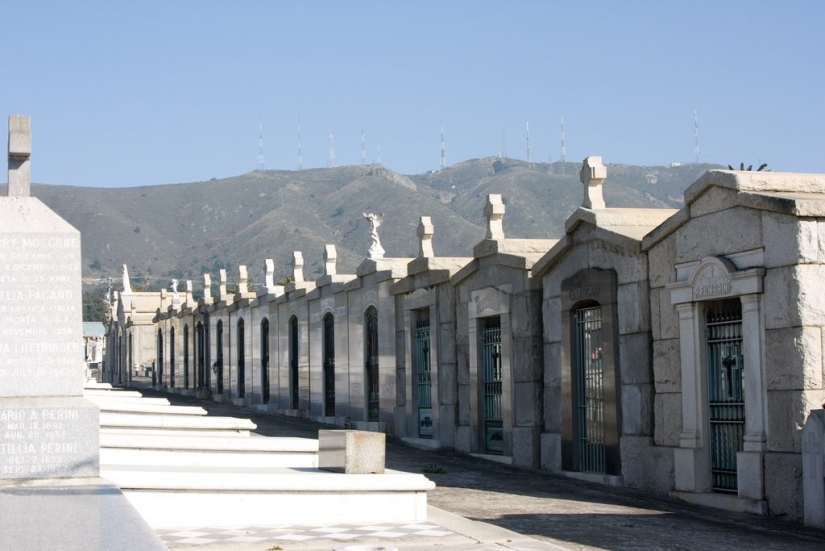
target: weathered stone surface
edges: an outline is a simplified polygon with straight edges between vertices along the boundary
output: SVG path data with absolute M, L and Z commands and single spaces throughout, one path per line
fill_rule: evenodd
M 672 393 L 681 391 L 681 374 L 680 343 L 678 339 L 653 341 L 653 376 L 657 393 Z
M 791 326 L 791 309 L 796 303 L 796 298 L 791 296 L 791 288 L 794 283 L 794 271 L 792 267 L 767 269 L 763 282 L 764 294 L 764 308 L 766 329 L 785 328 Z
M 676 308 L 671 301 L 671 293 L 669 289 L 665 288 L 653 289 L 650 294 L 651 306 L 651 322 L 653 339 L 671 339 L 679 337 L 678 313 Z
M 816 220 L 803 220 L 794 216 L 765 212 L 762 215 L 762 231 L 764 242 L 764 262 L 766 268 L 795 265 L 802 263 L 816 262 L 818 257 L 818 229 Z
M 543 388 L 539 385 L 534 383 L 514 383 L 514 390 L 513 404 L 514 410 L 514 427 L 541 426 L 542 404 L 542 392 Z
M 695 218 L 719 211 L 735 207 L 737 192 L 733 190 L 717 187 L 710 187 L 692 202 L 689 207 L 691 217 Z
M 640 282 L 619 285 L 617 291 L 618 321 L 620 335 L 631 333 L 646 332 L 650 330 L 650 311 L 649 292 L 645 282 Z
M 762 246 L 761 218 L 759 211 L 738 207 L 733 208 L 692 219 L 676 232 L 676 263 L 700 260 L 707 256 L 724 255 L 758 248 Z M 719 238 L 724 235 L 724 239 Z
M 769 391 L 767 399 L 768 421 L 769 430 L 768 437 L 768 449 L 775 452 L 794 453 L 801 453 L 801 435 L 809 410 L 820 408 L 825 400 L 825 390 L 810 390 L 808 391 Z
M 544 393 L 543 402 L 544 412 L 543 417 L 545 430 L 555 432 L 561 432 L 562 414 L 562 397 L 561 388 L 557 386 L 544 386 Z
M 784 390 L 817 389 L 822 388 L 822 332 L 821 328 L 805 327 L 796 327 L 784 329 L 766 330 L 766 347 L 768 362 L 766 373 L 768 390 Z
M 557 472 L 561 470 L 561 434 L 546 432 L 541 434 L 540 439 L 541 452 L 540 465 L 541 468 L 552 472 Z
M 540 452 L 540 429 L 537 427 L 518 427 L 513 427 L 512 437 L 513 447 L 513 464 L 517 466 L 536 468 L 539 464 Z
M 456 364 L 440 364 L 438 367 L 438 377 L 439 385 L 438 390 L 439 394 L 438 399 L 440 404 L 457 404 L 457 389 Z
M 385 472 L 385 458 L 386 434 L 379 432 L 373 432 L 350 430 L 318 430 L 318 437 L 319 454 L 318 459 L 318 467 L 323 470 L 348 474 L 380 474 Z
M 460 452 L 467 453 L 473 452 L 472 443 L 474 436 L 469 426 L 465 425 L 461 425 L 456 428 L 455 443 L 455 449 Z
M 825 221 L 821 220 L 817 220 L 817 233 L 818 237 L 817 260 L 820 262 L 825 262 Z
M 454 363 L 457 361 L 456 352 L 456 330 L 455 325 L 448 323 L 442 323 L 438 325 L 439 332 L 438 351 L 439 361 L 443 363 Z M 396 348 L 399 350 L 403 350 L 403 348 Z
M 458 425 L 470 425 L 470 389 L 469 385 L 459 384 L 458 389 Z
M 536 292 L 531 292 L 511 297 L 511 330 L 514 338 L 531 336 L 541 334 L 542 325 L 540 295 Z
M 589 267 L 589 252 L 587 247 L 583 245 L 575 245 L 567 253 L 564 257 L 543 279 L 543 283 L 545 287 L 544 296 L 555 296 L 561 295 L 561 282 L 578 271 Z
M 560 386 L 561 382 L 561 343 L 551 343 L 544 346 L 544 384 L 552 386 Z
M 439 285 L 437 288 L 437 300 L 438 318 L 440 322 L 444 323 L 451 322 L 455 322 L 456 294 L 455 288 L 450 285 Z
M 467 345 L 456 346 L 457 362 L 456 366 L 457 376 L 458 385 L 470 385 L 470 375 Z
M 655 414 L 654 440 L 657 446 L 670 446 L 674 447 L 678 446 L 682 423 L 681 400 L 681 393 L 660 393 L 655 396 L 654 402 Z
M 456 409 L 456 405 L 441 405 L 439 408 L 439 431 L 438 435 L 442 447 L 447 449 L 454 448 L 456 435 L 455 431 Z
M 590 267 L 594 267 L 615 270 L 617 275 L 617 281 L 619 285 L 633 282 L 646 281 L 648 271 L 646 258 L 615 244 L 607 242 L 601 239 L 594 239 L 589 246 L 589 255 Z
M 542 305 L 543 327 L 543 337 L 546 342 L 561 342 L 561 301 L 559 297 L 552 298 L 543 300 Z
M 791 290 L 791 299 L 796 298 L 797 302 L 791 306 L 791 325 L 818 326 L 825 326 L 825 293 L 822 288 L 825 277 L 825 265 L 816 264 L 814 265 L 799 265 L 794 268 L 794 280 Z
M 622 474 L 626 485 L 659 494 L 665 494 L 673 488 L 674 478 L 674 465 L 673 450 L 669 448 L 654 447 L 653 439 L 648 436 L 622 436 L 620 443 L 622 462 Z
M 651 354 L 651 341 L 649 333 L 637 333 L 619 336 L 619 378 L 623 384 L 643 384 L 650 383 L 652 379 Z
M 776 453 L 766 453 L 764 457 L 765 471 L 765 487 L 769 508 L 768 514 L 772 516 L 782 516 L 792 520 L 801 520 L 804 513 L 802 498 L 802 460 L 800 454 Z
M 621 400 L 622 430 L 624 435 L 651 435 L 651 426 L 653 417 L 652 413 L 653 409 L 653 385 L 622 385 L 621 390 Z
M 657 244 L 648 251 L 648 260 L 649 282 L 651 288 L 663 287 L 667 284 L 675 281 L 675 271 L 674 266 L 676 262 L 676 239 L 675 235 L 671 235 Z
M 539 336 L 527 338 L 514 338 L 512 342 L 513 352 L 512 374 L 514 382 L 518 383 L 525 382 L 532 382 L 541 380 L 543 371 L 542 356 L 542 349 L 543 345 Z

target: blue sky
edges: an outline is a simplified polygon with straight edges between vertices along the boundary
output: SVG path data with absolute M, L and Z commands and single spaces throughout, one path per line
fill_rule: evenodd
M 351 1 L 259 2 L 255 1 L 27 2 L 0 0 L 0 75 L 0 115 L 31 114 L 33 133 L 32 179 L 39 183 L 113 187 L 197 181 L 238 175 L 257 167 L 259 118 L 263 121 L 265 167 L 294 170 L 297 163 L 297 121 L 301 117 L 303 168 L 327 166 L 328 134 L 334 133 L 337 165 L 361 163 L 361 128 L 366 133 L 367 161 L 377 160 L 397 172 L 413 174 L 439 168 L 440 132 L 443 124 L 448 164 L 500 153 L 505 129 L 508 157 L 525 158 L 525 121 L 529 120 L 532 160 L 560 159 L 560 117 L 565 119 L 567 159 L 578 162 L 587 155 L 601 155 L 607 163 L 654 165 L 694 160 L 694 105 L 698 111 L 701 160 L 725 164 L 769 162 L 774 171 L 825 172 L 823 99 L 825 62 L 825 3 L 817 1 L 608 1 Z

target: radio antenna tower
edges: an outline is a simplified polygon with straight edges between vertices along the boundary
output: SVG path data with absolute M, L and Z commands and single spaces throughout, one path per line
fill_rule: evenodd
M 330 132 L 328 140 L 328 157 L 327 168 L 334 168 L 336 165 L 336 160 L 334 146 L 334 135 Z
M 700 156 L 699 137 L 699 133 L 698 116 L 695 104 L 694 106 L 694 119 L 695 141 L 695 163 L 700 163 Z
M 366 165 L 366 153 L 365 136 L 365 132 L 363 127 L 362 126 L 361 137 L 361 164 L 362 166 Z
M 526 160 L 529 168 L 531 168 L 531 156 L 529 138 L 529 120 L 526 120 L 525 126 L 526 134 Z
M 502 128 L 502 143 L 500 156 L 502 159 L 506 159 L 507 157 L 506 131 L 506 127 L 504 125 Z
M 298 147 L 297 166 L 297 170 L 302 170 L 302 156 L 301 133 L 301 120 L 298 116 Z
M 258 166 L 257 165 L 258 170 L 265 170 L 264 160 L 263 143 L 262 122 L 262 118 L 259 117 L 259 149 L 257 162 Z
M 441 132 L 441 142 L 440 149 L 441 153 L 440 164 L 440 170 L 444 170 L 446 167 L 446 152 L 444 138 L 444 128 L 442 123 Z

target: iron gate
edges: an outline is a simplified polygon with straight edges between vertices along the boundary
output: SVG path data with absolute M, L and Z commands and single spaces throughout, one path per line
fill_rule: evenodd
M 324 318 L 324 357 L 323 361 L 324 377 L 325 416 L 335 416 L 335 372 L 334 374 L 335 360 L 334 331 L 334 319 L 331 314 L 327 314 Z
M 605 473 L 604 398 L 604 382 L 602 312 L 600 306 L 579 309 L 574 312 L 575 350 L 576 367 L 575 372 L 577 462 L 578 470 L 582 472 Z
M 415 334 L 415 352 L 414 357 L 417 382 L 417 401 L 418 407 L 419 437 L 426 438 L 433 438 L 433 423 L 431 389 L 430 333 L 430 325 L 428 313 L 424 313 L 416 323 Z
M 504 441 L 502 413 L 502 382 L 501 359 L 501 327 L 499 318 L 484 319 L 482 334 L 482 352 L 484 424 L 485 453 L 503 454 L 504 448 Z
M 744 366 L 742 352 L 742 327 L 741 304 L 738 300 L 724 302 L 708 307 L 706 332 L 707 348 L 708 394 L 712 488 L 717 491 L 726 492 L 737 492 L 737 453 L 743 449 L 744 424 L 745 416 L 743 385 Z
M 368 421 L 378 421 L 380 405 L 379 399 L 378 346 L 378 317 L 376 308 L 370 308 L 366 314 L 366 323 L 367 327 L 366 338 L 366 370 L 368 401 Z

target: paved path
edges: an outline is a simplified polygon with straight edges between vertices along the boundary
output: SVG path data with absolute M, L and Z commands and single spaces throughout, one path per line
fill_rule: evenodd
M 545 549 L 588 550 L 593 549 L 626 550 L 651 549 L 683 550 L 774 550 L 825 551 L 825 532 L 778 519 L 730 513 L 699 507 L 666 497 L 656 498 L 639 491 L 588 484 L 543 472 L 506 466 L 451 452 L 433 452 L 416 449 L 387 440 L 387 468 L 418 473 L 425 471 L 438 487 L 428 494 L 429 505 L 434 507 L 427 522 L 439 527 L 435 531 L 448 531 L 449 535 L 386 538 L 382 541 L 401 550 L 428 549 L 461 550 L 518 549 L 523 551 Z M 319 425 L 305 420 L 255 412 L 227 405 L 167 394 L 173 404 L 197 404 L 207 409 L 209 414 L 251 418 L 258 425 L 257 434 L 269 436 L 295 436 L 316 438 Z M 303 541 L 264 542 L 233 545 L 229 542 L 206 545 L 207 550 L 238 549 L 328 550 L 355 544 L 376 543 L 368 538 L 337 541 L 314 537 Z

